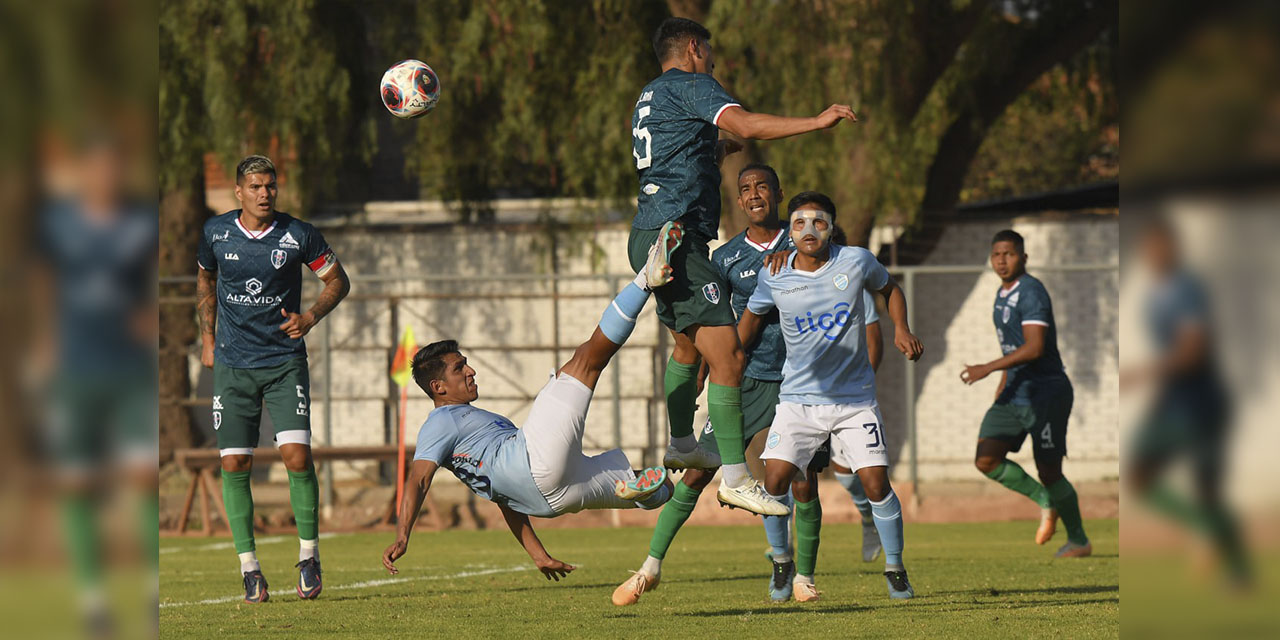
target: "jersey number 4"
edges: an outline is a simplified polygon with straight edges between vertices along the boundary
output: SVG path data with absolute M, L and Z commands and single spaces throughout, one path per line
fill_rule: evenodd
M 648 168 L 651 164 L 652 160 L 651 155 L 651 148 L 652 138 L 647 128 L 640 126 L 644 118 L 648 116 L 650 112 L 650 106 L 644 106 L 637 109 L 637 122 L 636 126 L 632 131 L 634 139 L 633 152 L 633 157 L 635 158 L 637 170 Z M 643 144 L 643 155 L 641 155 L 640 150 L 641 144 Z

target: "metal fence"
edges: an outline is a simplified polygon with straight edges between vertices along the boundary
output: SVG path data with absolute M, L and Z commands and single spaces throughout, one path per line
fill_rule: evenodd
M 586 339 L 608 300 L 632 278 L 632 274 L 569 275 L 531 274 L 469 276 L 352 275 L 353 293 L 307 337 L 313 378 L 312 407 L 322 409 L 319 424 L 313 424 L 317 441 L 326 444 L 394 444 L 399 407 L 398 391 L 387 375 L 391 358 L 403 327 L 414 325 L 421 345 L 440 336 L 457 336 L 472 361 L 486 367 L 481 373 L 497 379 L 498 393 L 483 393 L 480 403 L 512 416 L 523 415 L 546 376 L 531 372 L 542 363 L 549 369 L 564 361 L 576 346 Z M 657 464 L 666 445 L 668 429 L 662 381 L 671 342 L 670 334 L 656 321 L 653 304 L 647 305 L 636 330 L 601 380 L 595 402 L 610 404 L 608 439 L 590 425 L 586 447 L 593 450 L 620 447 L 640 456 L 642 464 Z M 941 336 L 955 319 L 929 313 L 929 300 L 917 300 L 923 284 L 928 289 L 930 278 L 949 276 L 965 282 L 945 289 L 974 288 L 981 277 L 993 277 L 985 266 L 916 266 L 891 268 L 906 296 L 914 333 Z M 922 380 L 916 364 L 904 364 L 881 370 L 877 390 L 883 405 L 900 405 L 905 433 L 897 445 L 909 452 L 907 478 L 917 489 L 921 483 L 917 408 Z M 1098 295 L 1118 307 L 1114 291 L 1118 290 L 1118 266 L 1104 264 L 1038 266 L 1035 271 L 1047 280 L 1071 274 L 1085 274 L 1103 284 Z M 507 314 L 504 331 L 480 332 L 465 318 L 479 309 L 485 314 Z M 379 411 L 347 412 L 349 421 L 363 425 L 363 431 L 342 435 L 335 427 L 335 416 L 362 403 L 379 405 Z M 192 408 L 209 407 L 210 399 L 193 384 L 189 397 L 175 401 Z M 325 504 L 333 503 L 334 464 L 325 467 Z M 163 297 L 162 304 L 194 306 L 192 296 Z M 364 475 L 390 482 L 387 469 L 369 466 Z M 312 279 L 304 289 L 304 309 L 319 288 Z M 886 361 L 895 356 L 891 331 L 885 331 Z M 337 380 L 353 374 L 361 381 L 336 390 Z M 161 284 L 192 283 L 194 278 L 167 278 Z M 376 412 L 381 428 L 373 429 L 364 423 Z M 939 344 L 926 340 L 926 358 Z M 413 438 L 415 420 L 411 419 L 407 437 Z M 624 405 L 644 407 L 626 413 Z M 192 345 L 191 357 L 198 356 L 198 345 Z

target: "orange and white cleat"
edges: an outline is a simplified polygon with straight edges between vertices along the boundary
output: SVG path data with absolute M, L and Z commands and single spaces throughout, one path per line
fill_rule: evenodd
M 617 606 L 625 606 L 636 604 L 643 593 L 654 590 L 658 587 L 660 576 L 651 576 L 638 570 L 612 593 L 612 603 Z
M 1040 523 L 1035 535 L 1035 542 L 1039 545 L 1044 545 L 1055 535 L 1058 516 L 1056 509 L 1049 508 L 1041 510 L 1041 518 Z
M 684 231 L 681 223 L 677 221 L 670 221 L 665 223 L 660 230 L 656 241 L 650 248 L 647 261 L 644 267 L 646 281 L 650 290 L 660 287 L 670 282 L 673 278 L 673 269 L 670 263 L 670 257 L 682 243 Z
M 615 495 L 619 498 L 630 501 L 641 501 L 652 495 L 662 487 L 667 478 L 667 470 L 662 467 L 650 467 L 642 471 L 639 476 L 630 481 L 617 480 L 615 484 Z
M 820 592 L 816 589 L 816 585 L 810 582 L 803 582 L 799 580 L 795 580 L 792 584 L 793 590 L 793 597 L 798 602 L 805 602 L 818 601 L 820 598 Z

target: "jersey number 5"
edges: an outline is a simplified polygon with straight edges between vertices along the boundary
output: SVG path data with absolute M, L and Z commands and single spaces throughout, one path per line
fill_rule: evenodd
M 635 158 L 637 170 L 648 168 L 651 164 L 651 146 L 652 138 L 647 128 L 639 126 L 644 118 L 648 116 L 650 112 L 650 106 L 644 106 L 637 109 L 637 125 L 632 131 L 634 139 L 633 156 Z M 643 143 L 644 152 L 642 156 L 639 150 L 641 143 Z

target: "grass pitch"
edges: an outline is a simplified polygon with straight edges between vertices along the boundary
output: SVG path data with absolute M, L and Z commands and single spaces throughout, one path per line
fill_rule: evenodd
M 646 557 L 651 529 L 548 529 L 539 534 L 552 555 L 580 568 L 560 583 L 546 581 L 506 530 L 416 533 L 395 577 L 381 568 L 380 553 L 394 539 L 391 533 L 335 535 L 321 541 L 325 588 L 317 601 L 300 601 L 295 593 L 297 547 L 295 537 L 259 538 L 258 553 L 271 589 L 272 601 L 261 605 L 243 605 L 237 559 L 228 539 L 172 539 L 161 541 L 161 637 L 206 638 L 369 637 L 611 637 L 656 634 L 666 637 L 779 637 L 800 632 L 812 637 L 858 636 L 895 638 L 988 637 L 996 629 L 1002 637 L 1115 637 L 1119 635 L 1119 594 L 1118 521 L 1087 521 L 1095 552 L 1092 558 L 1054 561 L 1051 553 L 1066 540 L 1063 530 L 1045 547 L 1033 544 L 1034 522 L 906 525 L 906 562 L 917 596 L 911 601 L 890 601 L 882 575 L 883 561 L 860 562 L 860 525 L 824 525 L 816 581 L 823 599 L 815 603 L 769 603 L 766 588 L 770 570 L 761 526 L 687 527 L 681 531 L 664 563 L 661 586 L 632 607 L 613 607 L 609 595 Z

